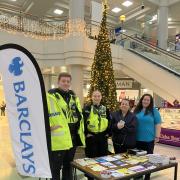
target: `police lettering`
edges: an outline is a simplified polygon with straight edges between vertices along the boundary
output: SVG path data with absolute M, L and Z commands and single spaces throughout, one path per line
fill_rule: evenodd
M 21 146 L 21 156 L 23 160 L 24 164 L 23 162 L 22 167 L 25 173 L 34 174 L 36 171 L 35 166 L 33 149 L 32 140 L 32 133 L 31 124 L 29 120 L 29 111 L 27 106 L 28 102 L 27 104 L 28 99 L 25 95 L 25 90 L 26 90 L 24 81 L 19 82 L 13 83 L 14 90 L 16 99 L 16 103 L 18 116 L 19 128 L 19 139 Z

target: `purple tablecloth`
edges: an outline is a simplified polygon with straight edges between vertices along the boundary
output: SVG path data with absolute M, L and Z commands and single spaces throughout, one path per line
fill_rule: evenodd
M 175 146 L 180 147 L 180 130 L 169 129 L 163 128 L 161 130 L 161 134 L 160 143 L 171 145 Z

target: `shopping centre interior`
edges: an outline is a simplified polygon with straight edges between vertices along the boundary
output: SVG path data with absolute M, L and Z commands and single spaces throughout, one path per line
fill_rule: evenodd
M 108 0 L 108 4 L 107 25 L 111 46 L 114 75 L 116 83 L 117 101 L 126 98 L 132 102 L 132 106 L 136 105 L 141 96 L 146 93 L 150 93 L 154 97 L 155 106 L 160 109 L 163 122 L 162 127 L 165 128 L 178 131 L 180 137 L 180 106 L 173 103 L 180 101 L 180 0 Z M 17 44 L 22 46 L 32 53 L 39 65 L 43 76 L 46 90 L 57 87 L 57 79 L 60 72 L 70 72 L 72 76 L 72 88 L 80 98 L 81 104 L 85 101 L 90 86 L 91 74 L 91 67 L 95 52 L 100 24 L 102 17 L 102 0 L 0 0 L 0 45 L 11 43 Z M 11 144 L 8 121 L 7 112 L 4 116 L 0 116 L 0 180 L 6 180 L 37 179 L 35 178 L 25 178 L 18 174 L 16 170 Z M 180 162 L 180 138 L 178 140 L 178 146 L 173 146 L 169 143 L 162 144 L 160 143 L 156 144 L 155 152 L 176 157 L 178 162 Z M 173 176 L 173 170 L 167 170 L 152 174 L 152 179 L 163 180 L 171 180 Z M 5 99 L 3 85 L 3 78 L 0 74 L 0 106 Z M 86 179 L 81 172 L 79 172 L 78 179 Z M 180 172 L 177 177 L 180 179 Z

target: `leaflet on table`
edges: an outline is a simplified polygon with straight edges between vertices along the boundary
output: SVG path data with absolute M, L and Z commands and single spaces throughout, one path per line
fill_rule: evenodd
M 144 156 L 140 157 L 135 156 L 131 156 L 131 157 L 127 159 L 124 159 L 121 161 L 126 162 L 132 165 L 133 165 L 137 164 L 141 162 L 141 163 L 144 162 L 148 161 L 147 157 Z
M 116 178 L 125 176 L 125 174 L 121 173 L 120 173 L 116 170 L 110 170 L 111 174 L 111 176 L 115 177 Z
M 108 169 L 98 164 L 93 164 L 95 165 L 90 165 L 87 167 L 94 171 L 102 171 Z
M 116 155 L 112 157 L 118 159 L 122 159 L 125 158 L 121 155 Z
M 128 169 L 135 172 L 141 172 L 147 170 L 146 168 L 140 165 L 139 165 L 137 166 L 136 166 L 129 168 Z
M 118 166 L 126 166 L 129 165 L 125 162 L 123 162 L 119 160 L 115 161 L 113 163 Z
M 93 159 L 89 158 L 86 158 L 82 159 L 76 159 L 75 161 L 82 166 L 87 166 L 92 164 L 96 164 L 97 162 Z
M 102 158 L 98 158 L 95 160 L 99 163 L 101 163 L 108 162 L 108 161 Z
M 155 165 L 148 162 L 142 164 L 141 165 L 147 169 L 155 169 L 157 167 Z
M 116 168 L 117 166 L 109 162 L 105 162 L 101 163 L 101 165 L 105 166 L 109 168 Z
M 103 158 L 103 159 L 109 162 L 116 161 L 117 159 L 111 156 L 105 156 L 101 158 Z
M 134 174 L 135 172 L 126 168 L 121 168 L 123 169 L 118 169 L 117 172 L 122 174 L 127 175 Z
M 128 160 L 124 160 L 124 162 L 129 163 L 127 164 L 135 165 L 139 163 L 139 161 L 135 159 L 126 159 Z
M 137 160 L 142 163 L 143 162 L 147 162 L 148 161 L 148 157 L 146 156 L 133 156 L 132 158 Z

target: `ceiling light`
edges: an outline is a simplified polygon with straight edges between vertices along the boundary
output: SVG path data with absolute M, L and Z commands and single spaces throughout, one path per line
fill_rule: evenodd
M 10 0 L 14 2 L 18 0 Z
M 122 5 L 128 7 L 132 5 L 133 3 L 130 1 L 126 1 L 122 3 Z
M 125 33 L 127 31 L 124 29 L 120 31 L 123 33 Z
M 112 12 L 117 13 L 121 11 L 123 9 L 121 9 L 117 7 L 116 7 L 112 9 Z
M 172 21 L 172 18 L 168 18 L 168 21 Z
M 64 12 L 63 11 L 59 9 L 55 9 L 54 12 L 56 14 L 60 15 Z
M 154 15 L 151 20 L 152 21 L 156 21 L 157 19 L 157 15 Z

